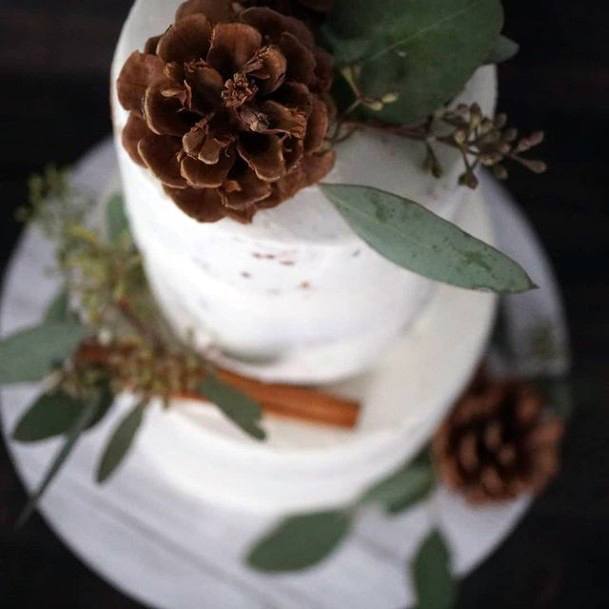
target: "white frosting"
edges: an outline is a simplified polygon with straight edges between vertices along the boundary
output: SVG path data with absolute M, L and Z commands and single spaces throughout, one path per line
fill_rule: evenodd
M 250 226 L 228 219 L 212 224 L 201 224 L 184 215 L 163 192 L 155 178 L 131 161 L 119 144 L 119 161 L 129 214 L 137 243 L 143 253 L 151 286 L 170 323 L 182 335 L 192 332 L 200 348 L 213 343 L 226 354 L 219 359 L 238 371 L 267 380 L 304 383 L 330 382 L 361 372 L 371 366 L 398 335 L 409 326 L 431 296 L 433 283 L 398 267 L 378 255 L 355 235 L 317 187 L 305 189 L 277 208 L 259 212 Z M 441 181 L 425 175 L 420 168 L 424 153 L 421 144 L 375 132 L 357 133 L 339 147 L 337 165 L 325 181 L 369 185 L 412 198 L 448 218 L 455 218 L 467 191 L 455 186 L 459 159 L 452 150 L 441 151 L 442 160 L 449 169 Z M 136 48 L 141 48 L 146 38 L 165 30 L 179 1 L 138 0 L 126 25 L 116 53 L 113 74 L 114 81 L 127 56 Z M 479 70 L 463 93 L 463 101 L 479 101 L 486 112 L 492 111 L 495 97 L 495 76 L 492 67 Z M 118 134 L 127 118 L 113 94 L 115 128 Z

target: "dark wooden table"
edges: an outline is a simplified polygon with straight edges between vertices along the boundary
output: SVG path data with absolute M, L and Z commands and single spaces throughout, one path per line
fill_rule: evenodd
M 543 128 L 550 134 L 544 152 L 552 172 L 540 178 L 516 172 L 509 185 L 540 234 L 555 265 L 564 292 L 573 339 L 577 408 L 565 446 L 563 474 L 543 497 L 539 499 L 511 537 L 495 555 L 464 582 L 460 603 L 462 609 L 570 608 L 605 609 L 609 606 L 609 211 L 607 183 L 609 179 L 609 5 L 597 0 L 531 0 L 525 3 L 505 3 L 509 13 L 505 31 L 523 45 L 518 59 L 501 68 L 501 109 L 509 113 L 514 123 L 526 129 Z M 0 170 L 2 209 L 0 260 L 4 265 L 21 230 L 13 218 L 13 210 L 26 199 L 26 179 L 51 161 L 61 166 L 73 162 L 110 131 L 108 101 L 108 70 L 115 41 L 131 1 L 127 0 L 4 0 L 0 5 Z M 125 609 L 139 606 L 117 592 L 84 567 L 36 516 L 25 529 L 15 532 L 14 521 L 26 498 L 3 447 L 0 451 L 0 606 L 6 609 Z

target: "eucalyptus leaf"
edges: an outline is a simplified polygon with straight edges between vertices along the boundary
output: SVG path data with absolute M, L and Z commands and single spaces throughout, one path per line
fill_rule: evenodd
M 435 479 L 432 464 L 426 460 L 407 464 L 369 489 L 361 499 L 361 503 L 380 503 L 388 513 L 395 514 L 406 510 L 428 497 L 435 485 Z
M 498 64 L 512 59 L 519 51 L 519 45 L 515 42 L 504 35 L 500 35 L 497 40 L 495 45 L 490 54 L 487 58 L 485 64 Z
M 45 323 L 64 322 L 69 319 L 69 295 L 67 289 L 62 289 L 51 302 L 47 310 L 45 317 Z
M 114 194 L 109 200 L 106 205 L 106 218 L 108 237 L 111 242 L 115 242 L 125 234 L 129 234 L 129 223 L 124 206 L 124 200 L 122 194 Z
M 324 29 L 324 39 L 334 55 L 338 66 L 355 66 L 359 88 L 363 96 L 378 100 L 389 94 L 397 94 L 397 101 L 386 104 L 380 111 L 364 110 L 369 117 L 392 123 L 410 123 L 424 118 L 456 96 L 474 72 L 490 55 L 503 26 L 503 11 L 500 0 L 380 0 L 372 3 L 365 0 L 336 0 L 332 12 Z
M 327 511 L 297 516 L 288 518 L 255 545 L 247 559 L 250 566 L 260 571 L 271 572 L 294 571 L 308 568 L 318 563 L 330 555 L 347 535 L 351 526 L 352 517 L 350 511 Z
M 326 184 L 321 186 L 322 190 L 358 235 L 371 247 L 383 256 L 398 265 L 428 278 L 468 289 L 492 291 L 498 293 L 516 293 L 526 291 L 535 287 L 525 271 L 509 257 L 465 232 L 414 201 L 386 192 L 368 187 L 337 184 Z
M 224 415 L 232 421 L 246 433 L 257 440 L 265 440 L 266 434 L 259 424 L 262 418 L 262 411 L 259 405 L 249 397 L 230 386 L 225 384 L 209 373 L 199 388 L 200 393 L 213 403 L 222 411 Z
M 92 428 L 102 421 L 108 413 L 113 405 L 115 400 L 115 395 L 112 390 L 108 381 L 104 381 L 100 385 L 97 391 L 98 408 L 95 416 L 90 426 Z
M 457 595 L 457 584 L 452 575 L 450 564 L 450 554 L 446 542 L 439 531 L 433 530 L 423 542 L 411 566 L 411 570 L 417 597 L 417 609 L 450 609 L 455 606 Z
M 87 405 L 81 401 L 62 391 L 55 391 L 43 395 L 35 402 L 19 421 L 13 433 L 13 440 L 26 443 L 41 441 L 64 434 L 74 427 Z
M 108 480 L 122 462 L 127 455 L 133 443 L 142 424 L 146 406 L 146 402 L 141 402 L 135 405 L 120 422 L 114 431 L 105 449 L 97 469 L 96 477 L 97 483 L 103 483 Z
M 60 322 L 55 321 L 37 326 L 20 332 L 0 341 L 0 385 L 7 384 L 37 381 L 45 377 L 54 366 L 63 362 L 87 335 L 87 329 L 76 320 L 70 319 Z
M 331 50 L 334 56 L 335 64 L 340 67 L 350 66 L 355 65 L 366 56 L 366 52 L 371 48 L 371 39 L 364 37 L 344 37 L 332 29 L 328 26 L 321 28 L 321 36 L 325 47 Z
M 80 414 L 68 432 L 64 443 L 56 455 L 38 487 L 29 500 L 18 520 L 17 527 L 21 527 L 25 524 L 36 508 L 39 502 L 55 477 L 72 452 L 84 430 L 90 425 L 96 414 L 98 407 L 98 403 L 94 400 L 89 403 L 81 410 Z
M 13 439 L 20 442 L 27 443 L 42 441 L 68 433 L 74 426 L 82 413 L 87 407 L 88 401 L 84 399 L 78 399 L 59 389 L 43 394 L 36 401 L 26 412 L 18 422 L 13 433 Z M 94 416 L 87 428 L 91 428 L 98 424 L 106 415 L 114 400 L 108 384 L 104 383 L 97 392 L 92 394 L 90 399 L 97 404 Z

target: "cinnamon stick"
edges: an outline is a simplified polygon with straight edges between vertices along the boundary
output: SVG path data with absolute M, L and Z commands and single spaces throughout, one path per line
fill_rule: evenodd
M 217 375 L 221 380 L 227 383 L 258 401 L 266 412 L 279 416 L 297 419 L 339 427 L 352 428 L 356 425 L 359 414 L 359 404 L 355 401 L 335 396 L 313 388 L 280 384 L 267 384 L 235 374 L 221 369 Z
M 255 400 L 261 407 L 265 414 L 330 426 L 349 429 L 354 428 L 358 420 L 360 404 L 356 401 L 335 396 L 314 388 L 291 385 L 265 383 L 221 369 L 216 372 L 220 380 Z M 110 349 L 96 342 L 86 342 L 81 345 L 76 356 L 79 360 L 103 365 L 107 363 L 110 356 Z M 204 396 L 194 393 L 175 395 L 176 398 L 185 398 L 205 402 Z

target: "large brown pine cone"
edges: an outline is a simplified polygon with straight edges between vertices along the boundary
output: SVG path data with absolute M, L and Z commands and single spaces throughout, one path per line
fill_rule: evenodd
M 560 441 L 563 431 L 563 422 L 556 417 L 548 415 L 545 409 L 543 396 L 530 384 L 513 381 L 496 382 L 481 375 L 459 401 L 454 410 L 436 434 L 432 446 L 435 464 L 441 479 L 446 485 L 464 495 L 470 503 L 478 504 L 510 499 L 526 492 L 540 492 L 558 471 Z
M 292 196 L 300 189 L 320 181 L 333 167 L 334 153 L 328 149 L 325 141 L 329 124 L 329 106 L 327 94 L 332 82 L 331 60 L 327 53 L 316 47 L 310 30 L 300 21 L 266 8 L 251 8 L 235 13 L 226 0 L 187 0 L 177 11 L 175 23 L 162 35 L 149 40 L 143 53 L 135 51 L 123 67 L 117 83 L 119 101 L 131 114 L 123 133 L 123 144 L 134 161 L 149 168 L 163 184 L 166 192 L 184 212 L 202 222 L 213 222 L 228 216 L 249 223 L 258 209 L 273 207 Z

